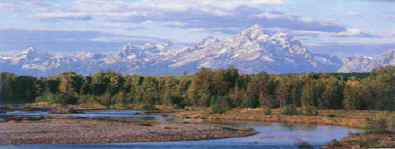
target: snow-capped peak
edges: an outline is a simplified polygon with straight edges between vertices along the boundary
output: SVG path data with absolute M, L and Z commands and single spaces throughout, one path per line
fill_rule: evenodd
M 246 37 L 250 40 L 264 40 L 269 36 L 267 35 L 263 32 L 263 28 L 257 24 L 255 25 L 254 25 L 247 29 L 240 32 L 240 34 L 236 35 L 242 37 Z
M 48 58 L 49 56 L 49 54 L 45 52 L 42 52 L 39 50 L 31 47 L 26 49 L 21 51 L 21 52 L 17 54 L 12 58 L 14 63 L 16 63 L 22 60 L 25 61 L 37 61 Z
M 134 57 L 136 56 L 136 53 L 138 53 L 138 47 L 134 46 L 132 43 L 128 43 L 128 44 L 122 47 L 118 54 L 119 57 L 122 58 L 127 58 L 131 59 L 129 58 Z
M 169 41 L 163 41 L 165 42 L 160 42 L 156 44 L 155 43 L 155 48 L 159 50 L 160 51 L 167 51 L 170 46 L 172 46 L 172 43 Z
M 18 55 L 23 56 L 30 56 L 37 55 L 39 52 L 39 50 L 32 47 L 30 47 L 26 49 L 21 51 Z

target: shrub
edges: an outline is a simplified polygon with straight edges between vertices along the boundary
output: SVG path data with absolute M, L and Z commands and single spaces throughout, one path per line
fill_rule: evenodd
M 190 105 L 183 97 L 177 96 L 171 96 L 170 99 L 171 104 L 177 108 L 180 109 L 184 109 L 185 107 Z
M 267 115 L 271 115 L 272 113 L 272 109 L 270 107 L 266 106 L 264 107 L 263 108 L 264 114 Z
M 225 107 L 217 104 L 211 107 L 211 109 L 212 113 L 217 114 L 222 114 L 224 113 L 229 109 Z
M 395 131 L 395 114 L 392 114 L 391 119 L 391 130 L 394 131 Z
M 280 109 L 280 113 L 282 114 L 289 115 L 296 115 L 297 114 L 297 110 L 295 106 L 293 105 L 287 105 L 285 106 Z
M 337 116 L 334 114 L 328 114 L 330 115 L 326 115 L 331 118 L 333 118 Z
M 146 104 L 147 105 L 143 105 L 140 109 L 144 111 L 153 111 L 158 110 L 154 105 L 150 105 Z
M 339 145 L 339 143 L 336 139 L 332 139 L 330 142 L 330 144 L 335 146 Z
M 319 113 L 318 109 L 316 107 L 312 106 L 303 106 L 301 110 L 301 113 L 305 115 L 318 115 Z
M 370 133 L 385 133 L 387 130 L 388 129 L 387 120 L 381 117 L 380 117 L 375 121 L 374 121 L 371 119 L 367 118 L 366 121 L 365 125 L 365 129 L 367 129 L 367 132 Z
M 242 103 L 243 107 L 250 108 L 257 108 L 259 105 L 259 100 L 253 97 L 248 97 L 245 101 L 244 99 Z
M 37 101 L 49 102 L 47 103 L 52 104 L 60 104 L 65 105 L 69 104 L 73 105 L 78 104 L 78 98 L 75 97 L 70 95 L 62 94 L 47 94 L 39 97 L 37 97 Z
M 382 133 L 386 132 L 387 128 L 388 128 L 387 121 L 387 120 L 383 118 L 379 118 L 376 122 L 376 130 L 378 133 Z

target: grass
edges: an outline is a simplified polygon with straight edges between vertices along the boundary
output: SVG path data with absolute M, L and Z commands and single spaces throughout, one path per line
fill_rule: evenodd
M 209 119 L 238 120 L 265 121 L 270 122 L 279 122 L 296 123 L 317 124 L 334 125 L 350 127 L 357 128 L 365 128 L 365 119 L 369 118 L 373 120 L 377 120 L 377 115 L 384 113 L 379 111 L 363 110 L 355 110 L 351 111 L 343 110 L 321 110 L 315 115 L 303 115 L 299 114 L 295 115 L 289 115 L 281 114 L 281 109 L 272 109 L 270 115 L 265 115 L 265 108 L 259 108 L 257 109 L 233 109 L 228 111 L 223 114 L 210 114 L 207 110 L 201 109 L 195 109 L 190 111 L 180 112 L 175 114 L 176 116 L 181 117 L 186 117 L 192 115 L 200 115 L 201 118 L 211 120 Z M 384 114 L 384 118 L 390 118 L 392 113 Z M 302 109 L 298 108 L 297 110 L 299 111 Z
M 394 121 L 392 117 L 395 113 L 370 110 L 320 110 L 312 115 L 304 115 L 301 108 L 297 108 L 298 114 L 294 115 L 287 115 L 282 113 L 281 109 L 271 109 L 271 115 L 265 114 L 265 108 L 260 108 L 258 109 L 233 109 L 228 111 L 223 114 L 212 114 L 203 109 L 197 109 L 189 111 L 181 112 L 174 114 L 175 116 L 183 118 L 187 117 L 192 118 L 196 117 L 200 119 L 214 120 L 235 120 L 258 121 L 272 122 L 293 123 L 316 124 L 333 125 L 365 129 L 367 123 L 367 119 L 371 120 L 371 121 L 375 127 L 379 127 L 384 126 L 382 121 L 385 120 L 388 126 L 392 126 Z M 329 145 L 322 147 L 325 149 L 331 149 L 335 148 L 346 149 L 357 147 L 367 148 L 370 147 L 390 147 L 395 148 L 395 141 L 394 127 L 387 127 L 385 132 L 380 127 L 379 131 L 359 134 L 351 134 L 347 137 L 338 141 L 332 141 Z

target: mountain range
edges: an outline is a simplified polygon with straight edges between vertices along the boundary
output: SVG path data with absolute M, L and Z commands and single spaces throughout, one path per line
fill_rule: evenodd
M 358 57 L 340 58 L 321 54 L 313 53 L 304 47 L 300 41 L 283 32 L 265 33 L 260 26 L 255 25 L 232 36 L 221 40 L 213 37 L 209 37 L 194 45 L 180 48 L 174 45 L 170 42 L 150 43 L 143 45 L 139 45 L 127 44 L 116 52 L 104 54 L 103 53 L 83 52 L 71 55 L 63 56 L 55 55 L 32 48 L 25 49 L 18 53 L 10 55 L 0 55 L 0 72 L 11 72 L 19 74 L 42 76 L 52 75 L 66 71 L 71 71 L 86 75 L 102 71 L 114 71 L 127 74 L 161 75 L 165 74 L 174 75 L 180 75 L 186 72 L 193 73 L 204 67 L 213 69 L 224 68 L 231 66 L 235 66 L 241 72 L 247 74 L 255 73 L 263 71 L 281 74 L 288 73 L 321 72 L 366 72 L 370 71 L 374 68 L 385 65 L 395 65 L 395 50 L 389 50 L 376 57 L 368 57 L 364 56 Z

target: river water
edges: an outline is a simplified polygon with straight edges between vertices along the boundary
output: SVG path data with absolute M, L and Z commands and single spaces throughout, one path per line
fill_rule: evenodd
M 253 128 L 259 133 L 256 135 L 247 137 L 213 140 L 191 141 L 165 142 L 133 143 L 100 144 L 76 145 L 6 145 L 0 146 L 0 149 L 279 149 L 297 149 L 297 142 L 307 142 L 317 148 L 321 145 L 328 144 L 333 139 L 340 139 L 346 136 L 351 132 L 359 132 L 360 130 L 336 126 L 314 125 L 290 124 L 251 122 L 233 122 L 229 125 L 238 125 Z M 138 111 L 127 110 L 125 111 L 92 111 L 81 114 L 70 114 L 66 116 L 93 117 L 132 117 L 144 119 L 149 119 L 162 121 L 173 120 L 170 116 L 166 116 L 153 114 L 149 115 L 135 115 L 132 113 L 137 113 Z M 6 115 L 52 115 L 46 112 L 28 112 L 17 111 L 13 112 L 7 112 Z

